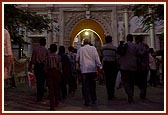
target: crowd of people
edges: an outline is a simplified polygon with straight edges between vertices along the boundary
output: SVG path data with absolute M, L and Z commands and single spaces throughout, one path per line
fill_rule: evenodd
M 73 93 L 74 93 L 77 88 L 77 79 L 75 73 L 76 75 L 76 55 L 75 50 L 73 47 L 69 47 L 69 52 L 67 55 L 65 52 L 65 48 L 64 46 L 60 46 L 57 54 L 57 45 L 55 44 L 51 44 L 49 49 L 46 49 L 45 47 L 46 43 L 46 39 L 45 38 L 41 38 L 40 41 L 40 46 L 34 48 L 29 66 L 29 71 L 33 72 L 35 76 L 36 81 L 37 93 L 37 101 L 40 102 L 43 100 L 44 92 L 45 92 L 45 88 L 48 87 L 49 96 L 50 102 L 50 110 L 54 110 L 56 106 L 58 106 L 60 100 L 62 100 L 66 99 L 67 95 Z
M 103 68 L 105 76 L 106 88 L 107 90 L 108 100 L 110 100 L 114 97 L 115 93 L 115 87 L 117 75 L 117 73 L 121 72 L 121 80 L 123 85 L 125 89 L 125 91 L 128 97 L 128 103 L 133 103 L 134 101 L 133 97 L 134 93 L 134 86 L 138 86 L 138 87 L 140 91 L 139 97 L 140 95 L 140 99 L 146 99 L 147 93 L 147 89 L 148 81 L 151 86 L 156 87 L 156 85 L 160 83 L 159 77 L 157 74 L 158 68 L 159 70 L 159 64 L 158 66 L 159 61 L 156 57 L 156 55 L 153 50 L 153 48 L 149 48 L 149 47 L 144 41 L 144 40 L 143 36 L 136 36 L 135 39 L 135 44 L 133 41 L 133 36 L 129 33 L 126 38 L 128 42 L 124 43 L 122 40 L 117 48 L 112 43 L 112 37 L 110 36 L 106 36 L 105 41 L 106 39 L 106 43 L 102 48 L 102 52 L 103 58 L 102 62 L 103 64 Z M 148 76 L 150 72 L 150 79 L 148 79 Z
M 96 48 L 92 45 L 90 39 L 84 39 L 83 45 L 77 51 L 73 46 L 68 47 L 68 53 L 65 52 L 66 50 L 64 46 L 59 46 L 59 49 L 56 44 L 51 44 L 49 49 L 45 49 L 46 42 L 46 38 L 41 38 L 39 42 L 41 46 L 38 46 L 33 49 L 31 59 L 29 65 L 28 71 L 33 72 L 35 76 L 37 93 L 37 102 L 43 101 L 46 86 L 48 89 L 50 104 L 50 110 L 54 110 L 59 104 L 60 100 L 66 99 L 69 94 L 73 94 L 77 90 L 78 82 L 80 81 L 82 85 L 82 94 L 84 101 L 84 105 L 88 106 L 91 104 L 95 105 L 97 101 L 96 88 L 96 84 L 97 76 L 104 76 L 104 80 L 106 88 L 107 96 L 107 100 L 112 100 L 115 96 L 115 89 L 116 80 L 118 72 L 122 73 L 121 74 L 121 78 L 122 84 L 124 88 L 128 98 L 128 103 L 133 103 L 134 101 L 133 97 L 134 93 L 134 85 L 138 86 L 140 93 L 139 95 L 141 99 L 146 99 L 147 95 L 147 87 L 148 81 L 151 86 L 156 87 L 158 78 L 157 76 L 158 64 L 159 61 L 157 59 L 153 49 L 143 42 L 144 39 L 143 36 L 137 36 L 135 39 L 135 44 L 133 41 L 133 36 L 129 33 L 126 38 L 128 42 L 124 43 L 125 42 L 121 41 L 118 47 L 114 46 L 112 42 L 113 41 L 112 36 L 106 36 L 105 41 L 106 43 L 102 46 L 101 51 L 102 58 L 101 59 Z M 150 79 L 147 78 L 150 71 Z

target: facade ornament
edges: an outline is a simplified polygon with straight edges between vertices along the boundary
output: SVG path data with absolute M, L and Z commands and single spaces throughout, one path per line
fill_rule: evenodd
M 91 8 L 90 4 L 85 4 L 86 12 L 85 10 L 85 15 L 86 19 L 89 19 L 90 17 L 90 6 Z
M 120 41 L 124 41 L 125 34 L 124 36 L 125 33 L 123 28 L 121 28 L 121 30 L 119 32 L 119 39 Z
M 87 10 L 85 16 L 88 20 L 90 17 L 90 12 L 91 11 Z

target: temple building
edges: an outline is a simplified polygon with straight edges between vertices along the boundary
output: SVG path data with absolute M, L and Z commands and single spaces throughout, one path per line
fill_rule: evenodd
M 111 35 L 113 39 L 113 44 L 118 46 L 120 40 L 126 41 L 126 35 L 130 33 L 134 36 L 141 35 L 145 36 L 145 41 L 148 45 L 156 50 L 163 49 L 163 41 L 158 36 L 164 32 L 164 24 L 157 24 L 151 25 L 150 31 L 144 32 L 142 27 L 141 22 L 142 17 L 133 16 L 135 15 L 131 9 L 134 5 L 134 4 L 105 4 L 77 4 L 68 3 L 64 4 L 55 4 L 18 4 L 17 8 L 18 7 L 22 9 L 26 9 L 33 12 L 37 12 L 37 14 L 49 16 L 48 17 L 53 20 L 50 24 L 50 30 L 47 30 L 42 33 L 35 33 L 29 32 L 24 29 L 24 40 L 31 44 L 25 45 L 23 49 L 24 53 L 30 56 L 34 46 L 38 45 L 38 39 L 44 37 L 47 41 L 46 47 L 48 48 L 52 42 L 59 46 L 63 45 L 67 48 L 71 45 L 78 49 L 80 48 L 84 38 L 88 38 L 91 39 L 91 43 L 97 48 L 98 52 L 100 48 L 105 42 L 105 38 L 106 35 Z

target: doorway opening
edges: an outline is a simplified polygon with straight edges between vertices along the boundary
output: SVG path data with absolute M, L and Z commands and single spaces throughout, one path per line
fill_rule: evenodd
M 100 35 L 93 30 L 91 29 L 84 29 L 82 30 L 78 33 L 77 34 L 75 37 L 72 45 L 77 49 L 79 49 L 83 44 L 83 40 L 87 38 L 88 39 L 90 39 L 91 43 L 91 45 L 95 46 L 97 48 L 101 47 L 103 45 L 102 38 L 99 36 Z

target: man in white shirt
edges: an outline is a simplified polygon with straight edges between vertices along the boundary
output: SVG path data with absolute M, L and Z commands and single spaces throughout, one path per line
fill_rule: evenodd
M 97 99 L 96 92 L 96 82 L 97 70 L 103 69 L 102 68 L 102 67 L 99 57 L 98 53 L 95 47 L 90 45 L 90 41 L 89 39 L 85 39 L 84 42 L 84 46 L 79 49 L 77 53 L 76 59 L 79 63 L 82 75 L 82 91 L 84 98 L 85 102 L 84 105 L 88 106 L 90 102 L 90 96 L 91 98 L 92 104 L 95 104 Z

